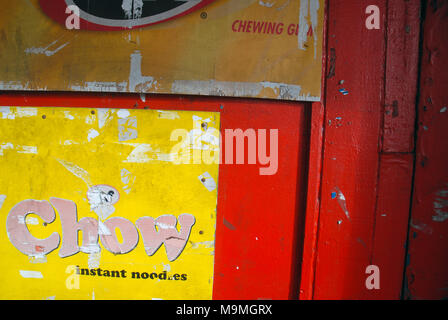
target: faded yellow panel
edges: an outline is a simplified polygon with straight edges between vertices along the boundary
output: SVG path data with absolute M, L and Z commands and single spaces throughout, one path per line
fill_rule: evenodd
M 68 30 L 47 16 L 41 9 L 37 0 L 16 0 L 3 3 L 0 15 L 0 90 L 45 90 L 166 93 L 269 98 L 292 100 L 316 101 L 320 99 L 321 84 L 324 0 L 216 0 L 202 9 L 170 21 L 138 29 L 119 31 L 102 31 Z M 207 13 L 206 18 L 200 16 L 202 12 Z
M 176 164 L 178 155 L 206 150 L 220 153 L 216 138 L 219 130 L 219 113 L 202 112 L 109 109 L 0 107 L 0 299 L 210 299 L 212 294 L 218 173 L 218 163 Z M 135 225 L 138 219 L 145 216 L 156 218 L 166 215 L 178 217 L 183 214 L 194 215 L 195 221 L 184 247 L 177 259 L 169 261 L 164 244 L 151 256 L 145 252 L 141 230 L 135 227 L 138 232 L 138 243 L 129 253 L 113 254 L 106 249 L 101 237 L 97 240 L 101 249 L 99 253 L 80 252 L 67 257 L 59 256 L 64 239 L 61 223 L 61 212 L 56 209 L 54 222 L 46 223 L 36 214 L 30 213 L 21 221 L 11 221 L 19 228 L 26 226 L 32 236 L 39 239 L 45 239 L 55 232 L 61 236 L 59 246 L 47 255 L 38 253 L 44 249 L 37 246 L 35 254 L 24 254 L 10 240 L 17 236 L 17 229 L 6 230 L 7 220 L 16 205 L 27 199 L 49 201 L 53 198 L 66 199 L 76 203 L 77 219 L 90 217 L 105 224 L 115 217 L 125 218 Z M 104 185 L 118 192 L 119 196 L 112 194 L 114 201 L 108 202 L 106 194 L 103 207 L 94 203 L 95 187 Z M 100 267 L 102 275 L 79 275 L 79 287 L 77 288 L 75 272 L 89 268 L 96 271 Z M 110 230 L 121 244 L 127 239 L 123 229 Z M 106 271 L 119 271 L 119 276 L 105 276 Z M 78 247 L 82 244 L 84 233 L 79 231 Z M 143 278 L 132 277 L 132 272 L 138 272 Z M 165 225 L 159 224 L 156 232 L 161 232 Z M 176 132 L 184 133 L 184 141 Z M 178 148 L 182 142 L 187 148 Z M 178 222 L 177 233 L 181 229 Z

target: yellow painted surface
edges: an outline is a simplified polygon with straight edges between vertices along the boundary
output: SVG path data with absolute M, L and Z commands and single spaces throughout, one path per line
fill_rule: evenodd
M 0 89 L 19 90 L 108 91 L 239 96 L 314 101 L 320 98 L 321 82 L 324 0 L 217 0 L 200 10 L 174 20 L 139 29 L 109 32 L 68 30 L 48 17 L 40 8 L 37 0 L 16 0 L 3 3 L 0 13 L 0 61 Z M 282 24 L 282 31 L 274 34 L 266 32 L 235 32 L 232 28 L 236 20 Z M 207 19 L 200 18 L 203 11 L 207 13 Z M 300 35 L 293 31 L 301 26 Z M 315 26 L 311 33 L 309 26 Z
M 212 295 L 217 188 L 209 192 L 198 177 L 207 172 L 218 184 L 218 164 L 173 164 L 172 148 L 180 142 L 169 140 L 174 129 L 183 129 L 190 133 L 203 121 L 208 121 L 207 132 L 215 133 L 219 128 L 219 113 L 175 111 L 65 108 L 36 108 L 2 107 L 0 111 L 0 261 L 0 299 L 210 299 Z M 80 275 L 78 288 L 68 289 L 67 280 L 73 272 L 65 273 L 70 265 L 88 269 L 90 255 L 82 252 L 62 259 L 58 254 L 60 247 L 39 260 L 20 252 L 12 245 L 5 229 L 8 213 L 18 203 L 26 199 L 45 200 L 55 197 L 74 201 L 77 206 L 78 220 L 84 217 L 100 218 L 90 208 L 87 197 L 88 187 L 102 184 L 110 185 L 119 191 L 120 199 L 114 206 L 115 210 L 111 217 L 123 217 L 135 224 L 137 219 L 144 216 L 157 217 L 168 214 L 176 216 L 186 213 L 194 215 L 196 220 L 185 248 L 178 258 L 171 262 L 167 259 L 164 245 L 151 257 L 145 253 L 141 236 L 135 249 L 125 254 L 113 254 L 101 247 L 99 267 L 105 270 L 126 270 L 127 277 L 118 278 Z M 33 214 L 28 215 L 26 221 L 28 229 L 34 237 L 42 239 L 57 231 L 64 242 L 59 215 L 57 211 L 55 221 L 45 226 L 40 218 Z M 161 273 L 165 270 L 168 276 L 175 274 L 187 274 L 187 280 L 132 279 L 131 272 Z M 43 278 L 24 278 L 20 271 L 39 271 Z M 137 120 L 126 128 L 120 128 L 120 118 Z M 130 127 L 133 134 L 123 137 L 123 133 Z

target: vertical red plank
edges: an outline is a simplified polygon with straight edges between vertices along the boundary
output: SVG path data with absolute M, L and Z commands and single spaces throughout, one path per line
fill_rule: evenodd
M 448 73 L 446 72 L 448 63 L 448 1 L 435 0 L 426 2 L 426 15 L 423 28 L 423 49 L 421 65 L 420 94 L 418 110 L 418 129 L 417 148 L 413 203 L 409 234 L 409 245 L 407 261 L 405 298 L 412 299 L 448 299 L 448 165 Z
M 381 156 L 380 161 L 380 170 L 378 190 L 378 197 L 375 222 L 373 249 L 371 264 L 378 266 L 380 271 L 380 290 L 369 290 L 369 298 L 378 299 L 400 299 L 402 290 L 405 256 L 405 250 L 407 237 L 413 172 L 414 154 L 386 154 Z
M 413 152 L 414 146 L 415 107 L 417 88 L 419 48 L 420 12 L 420 0 L 394 0 L 388 1 L 387 30 L 386 77 L 384 125 L 383 140 L 382 147 L 384 152 Z
M 381 12 L 380 30 L 369 30 L 365 27 L 366 9 L 372 1 L 347 0 L 349 1 L 329 1 L 328 59 L 329 63 L 328 69 L 326 93 L 326 117 L 321 201 L 314 296 L 315 299 L 358 299 L 369 295 L 365 287 L 365 269 L 370 263 L 375 212 L 378 169 L 379 146 L 382 118 L 382 108 L 384 92 L 385 32 L 386 1 L 375 1 Z
M 311 120 L 310 145 L 308 176 L 306 216 L 304 230 L 304 241 L 301 269 L 300 286 L 300 300 L 310 300 L 313 298 L 314 278 L 314 273 L 317 251 L 317 242 L 320 202 L 320 194 L 322 159 L 323 128 L 324 114 L 324 107 L 322 103 L 313 103 L 312 107 Z

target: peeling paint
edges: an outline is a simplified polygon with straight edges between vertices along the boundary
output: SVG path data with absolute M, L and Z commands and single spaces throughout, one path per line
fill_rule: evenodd
M 49 50 L 49 48 L 56 44 L 59 40 L 56 40 L 54 41 L 45 47 L 35 47 L 27 48 L 25 51 L 26 54 L 42 54 L 48 56 L 52 56 L 61 50 L 69 44 L 69 42 L 64 43 L 58 47 L 53 50 Z
M 75 91 L 99 92 L 127 92 L 128 81 L 118 82 L 101 82 L 97 81 L 87 82 L 89 81 L 71 85 L 70 88 Z
M 89 187 L 93 185 L 90 179 L 90 175 L 87 171 L 72 163 L 61 159 L 56 159 L 56 160 L 75 176 L 83 180 L 86 184 Z
M 0 209 L 1 209 L 3 205 L 5 200 L 6 200 L 7 196 L 5 195 L 1 195 L 0 193 Z
M 273 90 L 273 94 L 278 98 L 286 100 L 319 101 L 321 98 L 312 96 L 310 94 L 304 95 L 301 94 L 301 86 L 297 85 L 290 85 L 282 83 L 268 82 L 266 81 L 258 83 L 246 82 L 234 82 L 226 81 L 206 80 L 202 81 L 198 80 L 174 80 L 171 87 L 171 92 L 175 94 L 190 94 L 203 95 L 226 96 L 253 97 L 268 98 L 273 98 L 263 90 L 268 88 Z
M 146 92 L 152 89 L 157 89 L 158 83 L 153 77 L 149 76 L 142 76 L 142 66 L 141 68 L 142 61 L 142 57 L 140 51 L 135 51 L 131 56 L 131 62 L 129 80 L 129 92 Z
M 95 138 L 99 136 L 99 132 L 98 131 L 94 129 L 90 129 L 88 132 L 88 134 L 87 138 L 89 142 Z
M 159 114 L 159 118 L 162 119 L 168 119 L 170 120 L 179 119 L 180 117 L 178 113 L 174 111 L 170 111 L 158 110 L 157 111 Z
M 433 203 L 433 208 L 436 213 L 437 214 L 432 216 L 432 220 L 438 222 L 442 222 L 448 219 L 448 189 L 444 189 L 437 192 L 436 195 L 435 201 Z
M 216 183 L 212 176 L 207 172 L 204 173 L 198 177 L 198 178 L 208 191 L 214 191 L 216 188 Z
M 346 205 L 346 199 L 344 195 L 341 190 L 337 187 L 335 187 L 333 192 L 331 194 L 331 198 L 333 199 L 337 199 L 338 203 L 343 211 L 346 217 L 350 220 L 350 215 Z
M 40 279 L 44 277 L 40 271 L 36 271 L 20 270 L 19 272 L 22 277 L 25 278 L 31 278 Z

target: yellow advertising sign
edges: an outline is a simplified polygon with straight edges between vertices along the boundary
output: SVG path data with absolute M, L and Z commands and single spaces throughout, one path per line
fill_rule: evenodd
M 8 107 L 0 107 L 0 288 L 0 299 L 211 299 L 213 286 L 214 248 L 217 197 L 218 161 L 190 163 L 182 162 L 179 158 L 199 153 L 219 157 L 219 113 L 151 110 Z
M 3 2 L 0 12 L 0 90 L 35 90 L 157 93 L 250 97 L 311 101 L 320 100 L 321 84 L 324 0 L 130 0 L 16 0 Z

